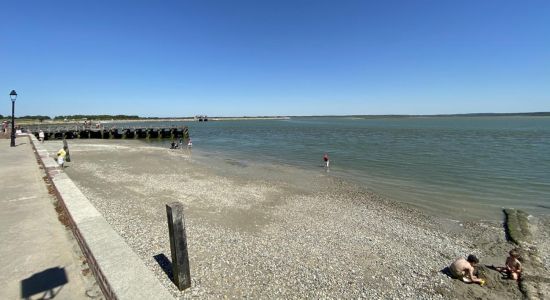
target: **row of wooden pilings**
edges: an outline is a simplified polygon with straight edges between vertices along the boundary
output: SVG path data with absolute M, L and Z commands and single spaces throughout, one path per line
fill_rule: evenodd
M 161 128 L 123 128 L 119 129 L 115 128 L 105 129 L 107 128 L 95 129 L 52 129 L 43 130 L 45 140 L 62 139 L 161 139 L 166 138 L 175 139 L 179 138 L 188 139 L 189 135 L 188 126 L 183 127 Z M 40 129 L 31 129 L 32 134 L 39 138 Z

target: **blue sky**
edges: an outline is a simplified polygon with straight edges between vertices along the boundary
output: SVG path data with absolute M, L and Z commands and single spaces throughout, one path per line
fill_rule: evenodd
M 198 1 L 10 1 L 0 2 L 4 15 L 0 29 L 0 88 L 5 98 L 0 114 L 11 114 L 10 91 L 15 88 L 19 95 L 16 105 L 16 115 L 127 114 L 146 116 L 189 116 L 200 114 L 215 116 L 373 114 L 417 114 L 550 111 L 550 1 L 447 1 L 441 0 L 365 1 L 255 1 Z

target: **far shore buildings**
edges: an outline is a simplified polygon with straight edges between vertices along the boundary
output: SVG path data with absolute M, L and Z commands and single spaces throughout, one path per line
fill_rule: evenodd
M 194 118 L 194 119 L 200 121 L 198 122 L 203 122 L 204 120 L 204 122 L 208 121 L 208 117 L 205 115 L 196 115 Z

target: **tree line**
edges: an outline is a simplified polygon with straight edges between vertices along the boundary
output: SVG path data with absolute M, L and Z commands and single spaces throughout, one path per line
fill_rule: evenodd
M 140 117 L 136 115 L 66 115 L 64 116 L 56 116 L 55 115 L 54 120 L 62 120 L 66 119 L 68 120 L 72 119 L 79 120 L 85 119 L 92 120 L 109 120 L 114 119 L 118 120 L 139 119 L 140 119 Z
M 117 120 L 140 119 L 140 117 L 136 115 L 74 115 L 56 116 L 52 119 L 50 116 L 36 115 L 26 115 L 24 116 L 15 117 L 15 119 L 19 119 L 38 120 L 42 121 L 47 120 L 81 120 L 85 119 L 90 120 L 109 120 L 113 119 Z M 7 118 L 11 118 L 11 116 L 5 116 L 0 114 L 0 119 Z

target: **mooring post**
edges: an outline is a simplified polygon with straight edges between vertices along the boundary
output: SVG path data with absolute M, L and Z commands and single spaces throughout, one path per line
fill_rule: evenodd
M 179 290 L 183 290 L 190 287 L 191 285 L 190 271 L 186 237 L 185 224 L 183 214 L 183 205 L 179 202 L 174 202 L 166 205 L 169 233 L 172 262 L 172 270 L 175 283 Z
M 189 131 L 187 126 L 184 126 L 183 128 L 183 132 L 184 140 L 190 139 L 189 138 Z
M 66 155 L 65 159 L 68 163 L 69 162 L 71 161 L 70 156 L 70 154 L 68 144 L 65 138 L 63 140 L 63 146 L 64 144 L 63 148 L 66 153 Z

